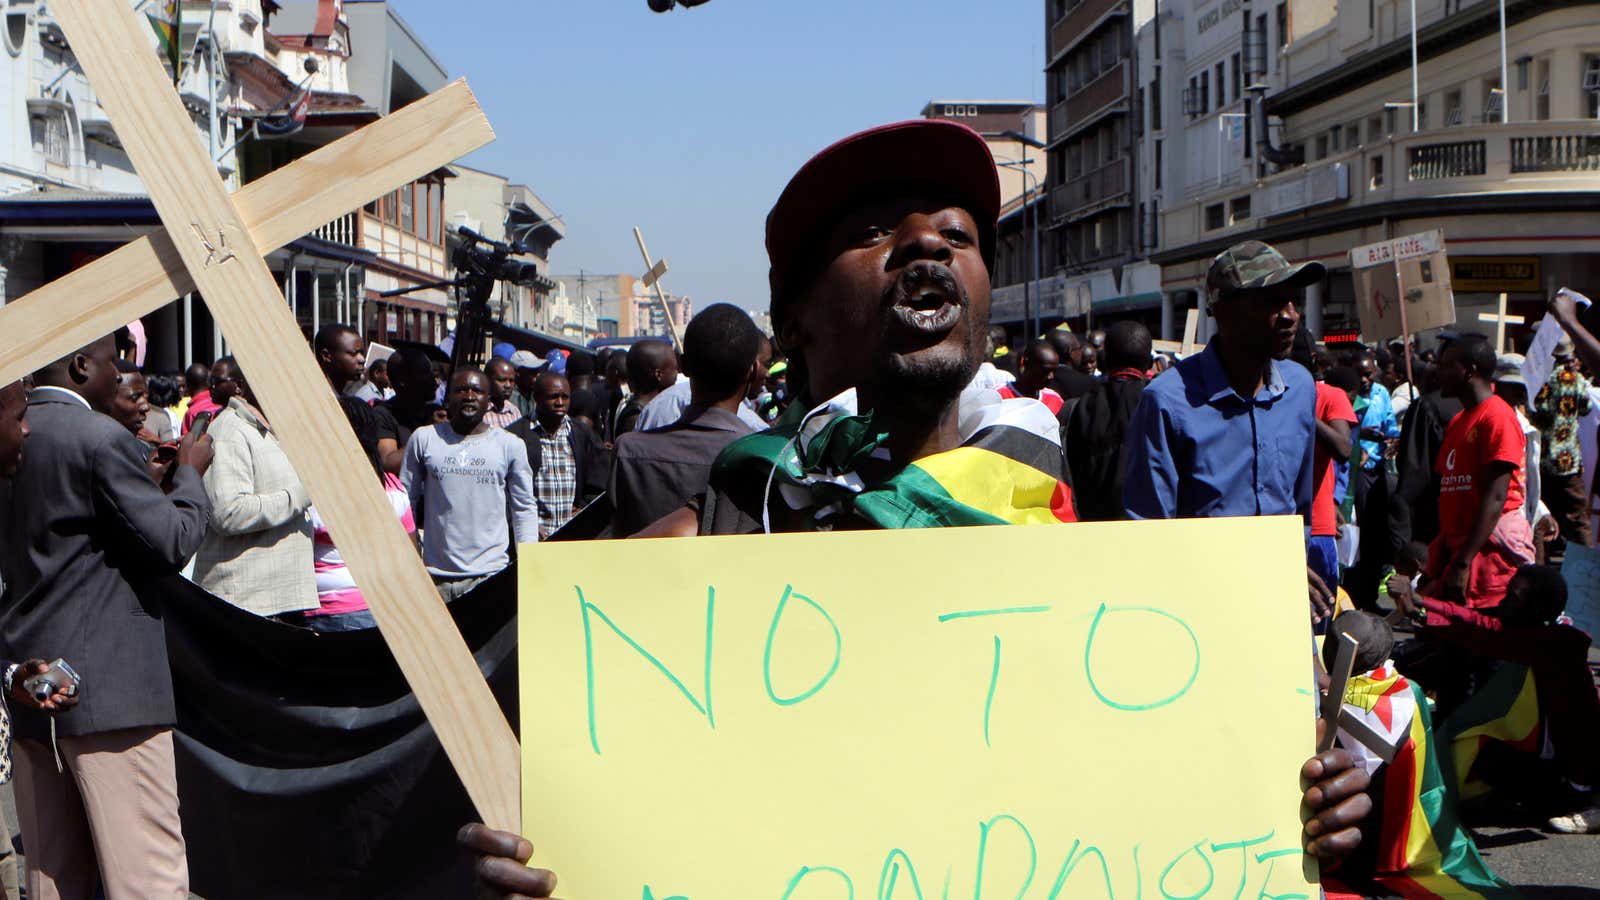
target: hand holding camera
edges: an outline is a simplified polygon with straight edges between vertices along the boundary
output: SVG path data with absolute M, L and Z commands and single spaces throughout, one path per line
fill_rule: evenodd
M 10 681 L 10 698 L 30 708 L 53 712 L 59 712 L 70 708 L 78 702 L 81 679 L 71 666 L 61 659 L 48 663 L 41 659 L 32 659 L 19 664 Z

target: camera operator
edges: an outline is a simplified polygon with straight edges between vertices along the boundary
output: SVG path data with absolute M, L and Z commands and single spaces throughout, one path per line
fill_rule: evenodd
M 187 861 L 178 812 L 172 729 L 176 714 L 155 577 L 177 572 L 200 545 L 211 509 L 201 479 L 211 459 L 211 438 L 192 430 L 178 447 L 170 494 L 164 493 L 147 474 L 147 449 L 115 421 L 100 413 L 117 389 L 114 342 L 109 335 L 37 371 L 25 415 L 32 432 L 10 483 L 0 482 L 0 568 L 9 592 L 0 604 L 0 656 L 31 661 L 11 675 L 14 719 L 17 809 L 29 851 L 28 897 L 90 900 L 99 882 L 108 897 L 184 898 L 188 891 Z M 62 706 L 53 695 L 36 706 L 17 687 L 39 668 L 32 657 L 57 654 L 83 676 L 84 688 L 69 714 L 45 715 Z

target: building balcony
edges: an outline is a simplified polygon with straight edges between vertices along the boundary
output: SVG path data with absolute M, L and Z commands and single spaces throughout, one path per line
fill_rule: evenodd
M 1269 241 L 1282 229 L 1315 234 L 1323 218 L 1336 216 L 1341 228 L 1400 215 L 1446 215 L 1465 206 L 1498 208 L 1501 203 L 1511 216 L 1521 203 L 1600 203 L 1600 125 L 1591 119 L 1483 124 L 1447 127 L 1354 148 L 1250 182 L 1242 178 L 1229 185 L 1210 179 L 1184 195 L 1185 203 L 1162 211 L 1164 256 L 1179 252 L 1207 254 L 1227 240 L 1262 229 Z M 1232 202 L 1245 190 L 1250 191 L 1251 218 L 1232 220 L 1222 229 L 1207 227 L 1206 208 Z
M 1113 15 L 1123 15 L 1127 13 L 1127 0 L 1083 0 L 1052 24 L 1049 30 L 1049 47 L 1047 56 L 1052 62 L 1071 49 L 1085 37 L 1092 33 L 1100 22 Z
M 1053 107 L 1049 115 L 1049 142 L 1053 144 L 1070 136 L 1093 124 L 1108 114 L 1115 112 L 1125 112 L 1129 109 L 1132 92 L 1131 66 L 1125 58 L 1111 69 L 1107 70 Z
M 1050 202 L 1051 219 L 1053 223 L 1076 221 L 1110 207 L 1128 204 L 1131 190 L 1131 172 L 1128 160 L 1123 156 L 1058 186 L 1051 191 Z

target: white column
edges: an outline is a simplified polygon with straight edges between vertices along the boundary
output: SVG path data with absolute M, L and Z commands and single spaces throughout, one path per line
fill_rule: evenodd
M 1209 340 L 1213 331 L 1213 325 L 1209 312 L 1208 293 L 1203 285 L 1195 291 L 1196 299 L 1196 307 L 1199 312 L 1196 334 L 1196 346 L 1204 346 Z
M 1162 291 L 1159 340 L 1174 340 L 1178 338 L 1175 332 L 1175 293 L 1170 291 Z
M 1323 333 L 1323 305 L 1324 283 L 1318 282 L 1310 285 L 1306 288 L 1304 304 L 1304 320 L 1303 325 L 1314 339 L 1320 339 Z
M 182 299 L 182 365 L 185 371 L 194 362 L 193 345 L 193 292 L 185 294 Z
M 311 270 L 312 301 L 312 335 L 316 334 L 320 327 L 320 271 L 314 266 Z

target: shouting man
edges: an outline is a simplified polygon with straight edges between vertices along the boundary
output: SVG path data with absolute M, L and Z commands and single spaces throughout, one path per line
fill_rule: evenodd
M 804 166 L 781 195 L 767 222 L 773 321 L 800 397 L 772 430 L 738 439 L 723 452 L 714 469 L 700 528 L 711 533 L 1051 523 L 1072 519 L 1070 495 L 1057 479 L 1062 466 L 1058 423 L 1044 406 L 1032 400 L 1003 400 L 991 389 L 965 390 L 985 357 L 999 192 L 992 155 L 979 134 L 949 121 L 919 120 L 872 129 L 834 144 Z M 1365 775 L 1343 750 L 1318 755 L 1306 764 L 1307 852 L 1321 857 L 1348 852 L 1360 839 L 1355 825 L 1370 811 Z M 463 830 L 462 843 L 485 857 L 478 871 L 491 892 L 548 898 L 555 880 L 548 871 L 519 868 L 533 850 L 525 839 L 475 825 Z M 999 482 L 1009 490 L 972 492 L 965 485 Z

